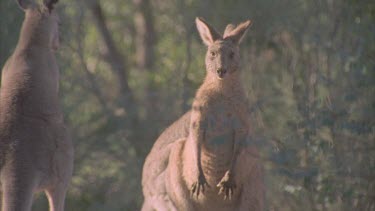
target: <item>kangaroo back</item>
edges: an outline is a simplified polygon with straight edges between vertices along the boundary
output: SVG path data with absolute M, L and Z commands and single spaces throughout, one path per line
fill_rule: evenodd
M 2 211 L 30 211 L 34 192 L 41 190 L 45 190 L 50 206 L 50 210 L 57 211 L 62 211 L 64 207 L 65 194 L 71 177 L 73 164 L 73 148 L 69 133 L 64 124 L 58 98 L 59 80 L 59 72 L 55 56 L 58 45 L 58 16 L 53 7 L 57 0 L 46 0 L 40 5 L 32 0 L 17 0 L 18 4 L 25 13 L 25 18 L 22 25 L 19 39 L 14 52 L 3 67 L 0 94 L 0 149 L 2 197 Z

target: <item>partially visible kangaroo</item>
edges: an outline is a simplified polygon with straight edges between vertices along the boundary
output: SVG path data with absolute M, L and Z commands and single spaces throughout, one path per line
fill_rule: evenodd
M 30 0 L 17 0 L 18 4 L 25 12 L 25 19 L 22 25 L 19 40 L 14 52 L 6 63 L 2 71 L 2 79 L 0 93 L 0 178 L 2 188 L 2 211 L 27 211 L 31 210 L 34 191 L 45 191 L 49 202 L 50 211 L 63 211 L 66 192 L 72 174 L 73 164 L 73 146 L 67 129 L 64 124 L 62 112 L 59 105 L 58 93 L 59 87 L 59 72 L 54 53 L 58 46 L 58 17 L 53 7 L 57 0 L 44 0 L 42 5 Z
M 196 22 L 198 30 L 203 41 L 208 47 L 206 58 L 206 69 L 207 73 L 204 82 L 197 92 L 191 111 L 185 115 L 164 132 L 155 144 L 145 163 L 143 175 L 143 187 L 145 198 L 143 210 L 264 210 L 264 187 L 261 163 L 259 163 L 257 150 L 251 143 L 249 138 L 250 132 L 250 124 L 248 110 L 249 106 L 241 81 L 239 67 L 239 45 L 250 24 L 250 20 L 236 26 L 228 25 L 223 36 L 203 20 L 197 17 Z

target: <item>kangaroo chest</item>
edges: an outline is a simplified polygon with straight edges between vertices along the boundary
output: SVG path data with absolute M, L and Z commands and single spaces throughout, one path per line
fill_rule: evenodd
M 213 148 L 223 146 L 230 147 L 233 143 L 233 137 L 235 130 L 246 127 L 246 124 L 243 120 L 243 118 L 241 113 L 241 109 L 239 109 L 239 106 L 243 107 L 240 103 L 235 100 L 230 98 L 225 98 L 224 97 L 210 101 L 204 107 L 203 112 L 205 113 L 202 118 L 204 119 L 205 132 L 204 145 L 209 148 Z

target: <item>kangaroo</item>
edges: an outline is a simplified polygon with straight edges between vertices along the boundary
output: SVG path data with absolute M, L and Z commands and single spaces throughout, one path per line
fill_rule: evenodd
M 250 142 L 250 122 L 247 110 L 249 107 L 244 90 L 241 84 L 239 66 L 239 45 L 250 25 L 250 21 L 243 22 L 236 27 L 231 24 L 227 26 L 223 36 L 201 18 L 196 18 L 196 24 L 200 35 L 203 41 L 208 47 L 205 60 L 206 66 L 206 78 L 196 94 L 191 111 L 187 113 L 170 127 L 160 136 L 146 160 L 143 175 L 143 188 L 145 195 L 144 210 L 264 210 L 264 188 L 262 170 L 258 157 L 257 149 Z
M 149 154 L 146 158 L 143 168 L 142 183 L 144 199 L 144 202 L 142 207 L 142 211 L 177 211 L 177 209 L 171 201 L 166 190 L 165 179 L 166 170 L 168 166 L 171 149 L 176 141 L 180 139 L 188 136 L 189 130 L 191 111 L 187 112 L 163 132 L 156 141 Z
M 73 171 L 73 147 L 71 139 L 63 120 L 63 116 L 59 104 L 58 94 L 59 86 L 59 72 L 54 52 L 59 47 L 58 32 L 58 16 L 53 7 L 58 0 L 44 0 L 42 5 L 30 0 L 17 0 L 18 4 L 25 13 L 25 18 L 21 28 L 19 40 L 13 53 L 6 63 L 2 71 L 2 79 L 0 93 L 0 179 L 2 187 L 2 211 L 31 211 L 33 194 L 38 191 L 45 191 L 49 202 L 50 211 L 63 211 L 66 192 Z

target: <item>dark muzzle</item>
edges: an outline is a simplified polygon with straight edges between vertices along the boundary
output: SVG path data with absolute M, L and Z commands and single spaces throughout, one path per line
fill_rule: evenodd
M 220 69 L 216 69 L 218 70 L 216 71 L 219 78 L 222 79 L 226 73 L 226 70 L 221 68 Z

